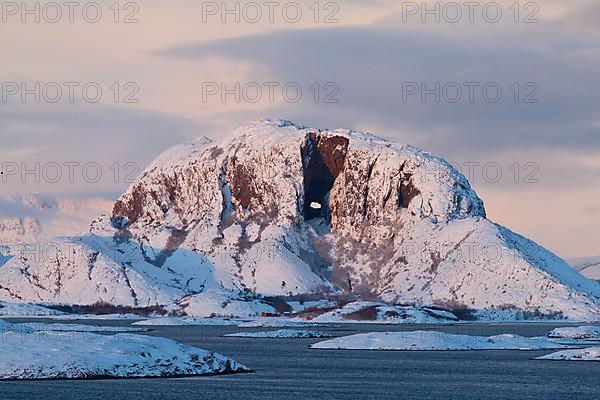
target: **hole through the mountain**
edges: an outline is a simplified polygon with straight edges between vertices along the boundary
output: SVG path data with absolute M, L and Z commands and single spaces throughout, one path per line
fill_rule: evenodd
M 330 193 L 333 187 L 335 180 L 342 170 L 347 152 L 348 142 L 348 138 L 337 136 L 330 136 L 323 134 L 311 133 L 308 137 L 305 145 L 302 150 L 302 156 L 304 171 L 304 207 L 303 212 L 305 220 L 310 220 L 316 218 L 324 218 L 328 223 L 330 219 Z
M 322 205 L 320 203 L 316 202 L 311 202 L 310 204 L 310 208 L 315 209 L 321 209 L 322 207 Z

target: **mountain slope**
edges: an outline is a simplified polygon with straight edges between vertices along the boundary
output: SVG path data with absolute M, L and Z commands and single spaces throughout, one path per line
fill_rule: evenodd
M 595 319 L 600 311 L 600 285 L 582 277 L 561 259 L 532 242 L 486 219 L 483 203 L 463 176 L 445 161 L 413 147 L 396 145 L 370 134 L 345 130 L 320 130 L 298 126 L 286 121 L 259 121 L 245 125 L 218 144 L 203 138 L 176 148 L 159 157 L 114 205 L 112 215 L 94 221 L 89 235 L 65 241 L 71 248 L 58 256 L 35 260 L 12 258 L 0 271 L 0 299 L 88 304 L 97 301 L 140 306 L 162 304 L 181 307 L 193 314 L 215 296 L 240 302 L 255 310 L 249 301 L 253 294 L 276 295 L 352 292 L 363 297 L 403 303 L 434 303 L 455 307 L 517 309 L 581 319 Z M 74 253 L 79 260 L 69 260 Z

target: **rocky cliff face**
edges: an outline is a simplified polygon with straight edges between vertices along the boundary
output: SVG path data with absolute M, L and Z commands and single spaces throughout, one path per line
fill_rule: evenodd
M 14 261 L 0 276 L 0 298 L 73 302 L 109 301 L 120 304 L 145 305 L 159 303 L 195 303 L 207 293 L 280 295 L 301 293 L 352 292 L 393 302 L 462 305 L 474 308 L 520 309 L 546 313 L 560 312 L 576 318 L 593 318 L 599 311 L 600 286 L 583 278 L 550 252 L 486 219 L 484 206 L 463 175 L 441 159 L 410 146 L 399 146 L 369 134 L 344 130 L 323 130 L 301 127 L 286 121 L 258 121 L 239 128 L 231 137 L 217 144 L 204 138 L 181 146 L 161 155 L 115 204 L 111 216 L 95 220 L 90 235 L 73 241 L 86 264 Z M 74 293 L 68 288 L 79 280 L 85 281 L 89 291 Z M 32 276 L 38 277 L 35 294 L 28 293 L 26 287 Z M 61 271 L 60 286 L 51 271 Z M 115 276 L 113 285 L 103 280 Z

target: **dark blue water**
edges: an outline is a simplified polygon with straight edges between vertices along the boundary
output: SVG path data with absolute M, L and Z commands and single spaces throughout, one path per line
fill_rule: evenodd
M 223 338 L 222 334 L 240 331 L 234 327 L 161 327 L 150 333 L 175 339 L 189 344 L 226 354 L 254 369 L 255 373 L 226 376 L 179 379 L 109 380 L 93 381 L 0 382 L 0 400 L 62 399 L 71 400 L 93 399 L 98 400 L 121 399 L 126 400 L 159 399 L 386 399 L 600 399 L 600 363 L 537 361 L 531 359 L 550 352 L 544 351 L 399 352 L 318 350 L 309 350 L 308 346 L 319 339 L 273 339 Z M 501 333 L 515 333 L 527 336 L 542 335 L 558 325 L 540 324 L 518 325 L 484 325 L 483 324 L 428 327 L 453 333 L 491 335 Z M 412 330 L 425 328 L 421 326 L 385 326 L 345 325 L 322 329 L 341 335 L 380 330 Z M 101 324 L 128 324 L 124 322 L 106 322 Z

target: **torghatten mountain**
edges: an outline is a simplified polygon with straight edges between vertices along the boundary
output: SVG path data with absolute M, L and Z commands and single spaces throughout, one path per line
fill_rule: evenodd
M 114 204 L 112 215 L 94 219 L 88 234 L 63 240 L 61 247 L 42 257 L 13 256 L 0 270 L 0 300 L 89 304 L 100 301 L 137 307 L 164 305 L 192 315 L 252 313 L 264 307 L 260 296 L 312 294 L 324 297 L 347 292 L 363 298 L 401 304 L 430 304 L 478 309 L 517 310 L 582 319 L 596 319 L 600 311 L 600 284 L 583 278 L 560 258 L 531 241 L 486 219 L 484 205 L 463 175 L 446 162 L 414 147 L 397 145 L 367 133 L 344 130 L 324 130 L 302 127 L 287 121 L 255 121 L 236 130 L 233 135 L 218 143 L 203 138 L 169 150 L 151 164 L 140 179 Z

